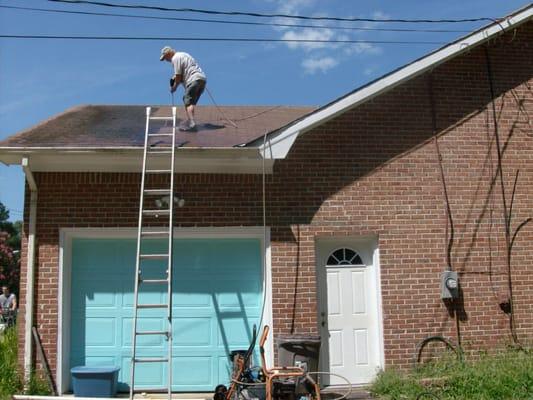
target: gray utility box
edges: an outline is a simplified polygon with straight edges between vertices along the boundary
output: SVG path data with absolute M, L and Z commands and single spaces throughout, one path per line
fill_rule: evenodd
M 319 336 L 302 336 L 298 336 L 282 337 L 278 338 L 278 348 L 279 366 L 298 366 L 309 372 L 317 372 L 318 368 L 320 347 L 321 341 Z
M 445 271 L 441 273 L 441 286 L 440 284 L 441 292 L 441 299 L 455 299 L 459 297 L 459 287 L 458 276 L 457 272 L 451 271 Z

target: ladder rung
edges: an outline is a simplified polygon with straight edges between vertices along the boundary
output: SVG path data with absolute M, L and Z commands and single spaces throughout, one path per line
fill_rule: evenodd
M 167 335 L 170 333 L 167 331 L 140 331 L 136 332 L 136 335 Z
M 144 283 L 157 284 L 164 283 L 168 283 L 168 279 L 140 279 L 139 282 Z
M 160 388 L 162 387 L 155 388 L 145 387 L 147 388 L 142 387 L 144 388 L 133 389 L 133 392 L 136 393 L 144 393 L 142 392 L 149 393 L 160 393 L 164 392 L 164 393 L 168 392 L 168 388 Z
M 165 304 L 138 304 L 137 307 L 138 308 L 142 309 L 155 308 L 165 308 L 169 307 Z
M 170 256 L 169 255 L 165 253 L 166 254 L 141 254 L 140 253 L 139 258 L 144 259 L 166 259 Z
M 141 363 L 145 362 L 149 363 L 156 362 L 167 362 L 168 360 L 168 358 L 136 358 L 135 357 L 134 362 Z
M 170 173 L 173 171 L 169 170 L 146 170 L 145 173 L 154 174 L 159 174 Z
M 147 195 L 161 195 L 170 194 L 170 189 L 145 189 L 144 192 Z
M 166 231 L 151 231 L 141 232 L 141 236 L 144 237 L 168 237 L 170 233 L 168 230 Z
M 149 117 L 150 120 L 172 120 L 175 118 L 171 116 L 169 117 Z
M 162 147 L 150 147 L 147 152 L 149 154 L 155 155 L 164 154 L 168 154 L 172 153 L 172 147 L 170 146 L 166 146 Z
M 173 134 L 171 133 L 156 133 L 152 134 L 148 134 L 149 137 L 157 137 L 164 136 L 162 137 L 169 136 L 173 136 Z
M 168 215 L 170 214 L 170 210 L 168 209 L 162 209 L 160 210 L 145 210 L 144 209 L 143 214 L 148 215 Z

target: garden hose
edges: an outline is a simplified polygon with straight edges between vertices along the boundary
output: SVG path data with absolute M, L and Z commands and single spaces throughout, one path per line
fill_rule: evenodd
M 442 336 L 431 336 L 427 337 L 417 344 L 415 356 L 413 360 L 413 365 L 416 366 L 420 361 L 422 351 L 426 345 L 430 342 L 435 341 L 439 341 L 444 343 L 449 349 L 453 350 L 457 357 L 459 361 L 463 361 L 463 354 L 461 348 L 455 345 L 451 340 L 447 339 Z

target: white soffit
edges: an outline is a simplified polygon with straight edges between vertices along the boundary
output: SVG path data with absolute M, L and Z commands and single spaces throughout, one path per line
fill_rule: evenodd
M 471 34 L 401 68 L 330 104 L 282 130 L 268 139 L 266 145 L 261 144 L 259 148 L 262 155 L 269 159 L 281 159 L 285 158 L 294 142 L 299 135 L 319 125 L 324 123 L 338 115 L 367 101 L 447 61 L 452 58 L 470 50 L 475 46 L 482 44 L 490 39 L 511 29 L 515 28 L 531 19 L 533 14 L 533 4 L 522 10 Z
M 141 172 L 142 168 L 143 149 L 139 148 L 124 149 L 110 148 L 105 149 L 99 148 L 92 149 L 60 148 L 0 148 L 0 162 L 9 165 L 20 165 L 24 157 L 29 158 L 30 168 L 34 172 Z M 257 148 L 183 148 L 176 149 L 175 164 L 176 173 L 214 173 L 237 174 L 261 174 L 263 170 L 263 160 Z M 150 164 L 155 168 L 165 169 L 165 160 L 159 159 Z M 265 160 L 265 173 L 272 174 L 273 160 Z

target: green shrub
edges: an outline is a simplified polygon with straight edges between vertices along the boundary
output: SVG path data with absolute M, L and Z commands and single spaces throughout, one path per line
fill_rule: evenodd
M 461 362 L 447 358 L 443 360 L 437 361 L 408 372 L 401 372 L 390 370 L 380 373 L 371 386 L 371 390 L 374 395 L 384 399 L 415 399 L 421 392 L 431 392 L 443 400 L 452 399 L 488 400 L 497 399 L 533 399 L 533 355 L 529 352 L 511 350 L 493 355 L 482 355 L 474 361 L 468 362 Z
M 24 385 L 23 373 L 20 369 L 18 363 L 18 350 L 17 329 L 14 327 L 6 330 L 0 337 L 0 400 L 4 400 L 11 399 L 12 394 L 18 394 L 23 393 L 35 395 L 46 395 L 51 393 L 45 380 L 40 377 L 38 373 L 32 373 L 25 392 Z

